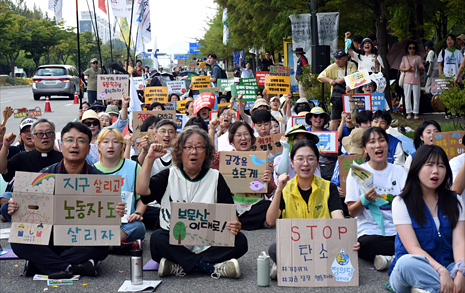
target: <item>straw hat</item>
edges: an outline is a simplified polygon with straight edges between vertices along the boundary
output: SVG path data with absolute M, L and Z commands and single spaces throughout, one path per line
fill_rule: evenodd
M 99 118 L 97 113 L 95 111 L 88 109 L 90 110 L 85 111 L 82 117 L 82 118 L 81 122 L 83 123 L 88 119 L 95 119 L 99 121 L 99 124 L 100 128 L 98 129 L 102 129 L 103 127 L 103 125 Z
M 319 141 L 319 137 L 308 131 L 306 129 L 304 125 L 297 125 L 286 131 L 285 136 L 289 138 L 292 135 L 299 134 L 297 133 L 302 133 L 306 135 L 307 139 L 316 145 Z
M 319 107 L 313 107 L 310 112 L 306 114 L 306 116 L 305 120 L 308 125 L 311 125 L 311 119 L 314 113 L 318 115 L 321 114 L 324 114 L 324 121 L 323 125 L 325 125 L 329 122 L 330 118 L 330 115 L 323 110 L 323 108 Z
M 342 144 L 344 148 L 347 152 L 349 154 L 363 154 L 364 151 L 362 145 L 362 138 L 365 131 L 365 129 L 361 128 L 357 128 L 352 130 L 349 136 L 347 136 L 342 139 Z

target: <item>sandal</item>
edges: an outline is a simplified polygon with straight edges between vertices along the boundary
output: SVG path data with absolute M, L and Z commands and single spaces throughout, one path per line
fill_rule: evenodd
M 420 119 L 419 118 L 419 115 L 415 115 L 414 118 L 416 120 Z
M 412 117 L 409 113 L 406 118 L 407 119 L 411 119 Z

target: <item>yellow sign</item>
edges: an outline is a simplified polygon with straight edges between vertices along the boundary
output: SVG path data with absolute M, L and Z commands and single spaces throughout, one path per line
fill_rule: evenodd
M 182 113 L 185 113 L 185 105 L 187 101 L 185 100 L 181 100 L 183 101 L 177 101 L 177 110 Z
M 210 82 L 210 77 L 208 76 L 194 76 L 191 78 L 192 90 L 198 90 L 202 89 L 209 88 L 211 87 Z
M 199 67 L 204 68 L 206 67 L 206 62 L 199 62 Z
M 364 85 L 367 84 L 371 83 L 371 80 L 367 70 L 363 70 L 344 77 L 346 84 L 352 89 L 354 89 Z
M 167 103 L 168 103 L 168 87 L 146 87 L 144 91 L 145 101 L 146 104 L 150 104 L 154 102 Z
M 287 95 L 290 89 L 290 76 L 265 76 L 265 90 L 266 88 L 268 94 L 280 94 Z

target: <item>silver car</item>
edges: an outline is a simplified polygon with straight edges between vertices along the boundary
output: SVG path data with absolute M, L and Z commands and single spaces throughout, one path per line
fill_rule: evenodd
M 34 100 L 39 100 L 43 96 L 67 96 L 73 100 L 75 92 L 80 90 L 78 72 L 75 67 L 68 65 L 43 65 L 39 66 L 38 70 L 33 78 L 32 90 L 33 92 Z

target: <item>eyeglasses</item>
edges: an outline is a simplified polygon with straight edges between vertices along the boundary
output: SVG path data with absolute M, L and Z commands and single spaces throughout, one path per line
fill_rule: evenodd
M 40 139 L 44 137 L 49 138 L 53 136 L 54 132 L 48 132 L 44 133 L 37 133 L 33 135 L 38 136 L 36 137 Z
M 324 118 L 324 114 L 313 114 L 313 117 L 316 118 Z
M 251 137 L 249 133 L 245 133 L 241 134 L 242 133 L 236 133 L 234 136 L 235 138 L 240 139 L 243 137 L 246 139 L 250 139 Z
M 312 156 L 307 158 L 299 157 L 295 158 L 294 160 L 297 164 L 301 165 L 305 163 L 303 162 L 307 162 L 310 165 L 312 165 L 316 163 L 316 157 Z
M 91 64 L 98 64 L 98 61 L 95 61 Z
M 197 147 L 190 146 L 186 146 L 188 147 L 184 147 L 182 148 L 188 152 L 192 152 L 195 148 L 196 151 L 200 153 L 204 151 L 207 148 L 204 146 L 195 146 Z
M 163 134 L 164 135 L 167 131 L 169 135 L 171 135 L 175 134 L 175 131 L 171 129 L 168 130 L 164 129 L 159 129 L 158 133 L 161 134 Z
M 417 48 L 415 47 L 408 47 L 409 50 L 415 50 Z
M 89 127 L 93 126 L 97 126 L 101 123 L 99 121 L 95 120 L 91 121 L 87 121 L 82 124 L 84 124 Z
M 83 138 L 77 138 L 76 140 L 71 137 L 68 137 L 63 140 L 63 142 L 67 145 L 73 145 L 75 141 L 78 145 L 79 146 L 83 146 L 89 143 Z

